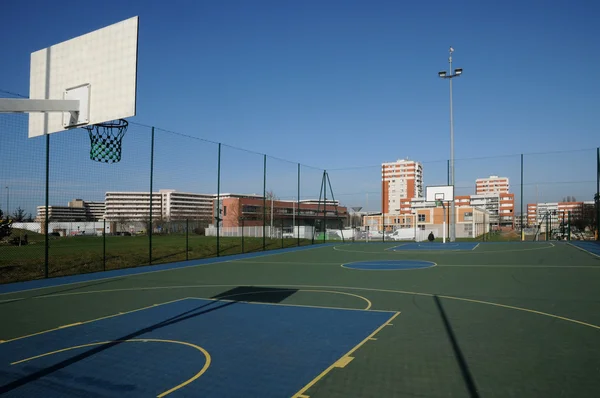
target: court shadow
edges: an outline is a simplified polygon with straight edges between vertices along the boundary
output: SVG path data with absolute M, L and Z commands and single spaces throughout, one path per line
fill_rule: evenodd
M 476 385 L 466 360 L 461 350 L 449 320 L 438 296 L 434 295 L 434 300 L 440 314 L 447 334 L 454 352 L 454 355 L 457 361 L 467 389 L 471 398 L 479 398 Z
M 240 286 L 211 297 L 212 299 L 223 300 L 242 301 L 246 301 L 262 303 L 280 303 L 298 291 L 297 289 L 274 288 L 270 287 L 250 286 Z

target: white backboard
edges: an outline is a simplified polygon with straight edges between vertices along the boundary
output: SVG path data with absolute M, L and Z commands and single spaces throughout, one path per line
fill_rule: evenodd
M 441 201 L 445 202 L 454 201 L 454 186 L 427 186 L 426 189 L 426 201 L 429 202 Z
M 74 88 L 89 85 L 89 113 L 76 125 L 95 124 L 133 116 L 136 112 L 138 17 L 134 17 L 35 52 L 31 54 L 30 87 L 30 99 L 73 99 L 69 92 Z M 69 127 L 75 127 L 65 111 L 50 113 L 29 113 L 29 138 L 65 130 Z

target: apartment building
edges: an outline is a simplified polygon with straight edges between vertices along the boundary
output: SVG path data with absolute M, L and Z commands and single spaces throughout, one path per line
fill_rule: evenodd
M 579 219 L 586 214 L 586 207 L 594 207 L 594 201 L 588 201 L 584 202 L 556 202 L 534 203 L 527 204 L 527 226 L 533 226 L 538 225 L 546 222 L 547 218 L 551 224 L 560 224 L 563 219 L 567 220 L 570 212 L 571 220 Z
M 509 179 L 506 177 L 501 177 L 492 175 L 492 176 L 485 178 L 480 178 L 476 180 L 476 195 L 498 194 L 505 193 L 509 193 Z
M 164 219 L 168 221 L 173 220 L 197 219 L 211 221 L 213 206 L 214 194 L 203 194 L 179 192 L 169 189 L 163 189 L 159 191 L 161 196 L 162 214 Z
M 382 210 L 384 214 L 408 214 L 411 212 L 410 199 L 417 198 L 423 197 L 423 172 L 422 163 L 406 159 L 399 159 L 399 160 L 382 164 Z
M 170 189 L 162 189 L 157 192 L 152 193 L 152 220 L 160 220 L 169 221 L 186 219 L 212 221 L 212 215 L 214 194 L 203 194 L 180 192 Z M 150 192 L 107 192 L 105 196 L 105 211 L 107 221 L 118 221 L 122 220 L 137 221 L 148 220 L 150 216 Z
M 473 207 L 485 210 L 488 217 L 488 222 L 500 228 L 514 228 L 515 224 L 515 195 L 507 192 L 497 193 L 491 193 L 471 195 L 461 195 L 455 196 L 455 205 L 458 209 L 462 208 Z M 415 202 L 413 206 L 422 206 Z
M 52 205 L 48 206 L 48 216 L 50 220 L 55 221 L 98 221 L 103 219 L 105 210 L 105 206 L 104 202 L 85 201 L 81 199 L 76 199 L 69 201 L 67 206 L 60 206 Z M 37 214 L 35 220 L 37 222 L 44 222 L 46 210 L 45 206 L 37 206 Z

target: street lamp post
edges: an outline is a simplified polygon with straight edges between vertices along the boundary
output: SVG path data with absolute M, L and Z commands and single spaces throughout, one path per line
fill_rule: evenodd
M 443 71 L 438 73 L 439 78 L 449 79 L 450 93 L 450 100 L 449 104 L 450 108 L 450 183 L 453 187 L 455 185 L 454 154 L 454 138 L 453 117 L 452 84 L 452 79 L 461 75 L 463 71 L 462 67 L 452 70 L 452 54 L 455 50 L 450 46 L 449 53 L 449 72 Z M 450 206 L 450 234 L 449 238 L 451 242 L 455 241 L 456 234 L 455 227 L 455 201 L 452 199 Z
M 7 194 L 7 202 L 6 215 L 7 219 L 8 219 L 10 215 L 9 208 L 9 186 L 6 186 Z

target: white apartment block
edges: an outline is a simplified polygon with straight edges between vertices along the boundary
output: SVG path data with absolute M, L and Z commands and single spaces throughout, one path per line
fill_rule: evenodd
M 384 214 L 405 214 L 411 212 L 410 199 L 423 197 L 423 172 L 422 163 L 406 159 L 399 159 L 399 160 L 382 164 L 382 177 L 383 211 Z
M 68 203 L 68 206 L 60 206 L 52 205 L 48 206 L 48 216 L 50 220 L 57 221 L 98 221 L 103 219 L 105 210 L 104 202 L 97 202 L 85 201 L 81 199 L 74 199 Z M 36 222 L 44 222 L 46 210 L 45 206 L 37 206 Z
M 493 175 L 487 178 L 481 178 L 476 180 L 476 195 L 496 194 L 501 193 L 509 193 L 509 178 L 505 177 L 501 177 Z
M 152 218 L 167 221 L 175 220 L 194 219 L 194 220 L 205 219 L 208 221 L 212 219 L 212 214 L 214 194 L 202 194 L 179 192 L 174 190 L 165 189 L 152 193 Z M 107 221 L 117 221 L 121 220 L 138 221 L 147 220 L 150 216 L 150 192 L 107 192 L 105 196 L 106 216 Z
M 163 218 L 167 220 L 202 219 L 211 220 L 211 216 L 213 209 L 213 201 L 217 195 L 209 194 L 202 194 L 178 192 L 174 190 L 165 190 L 159 190 L 162 197 L 162 210 Z

